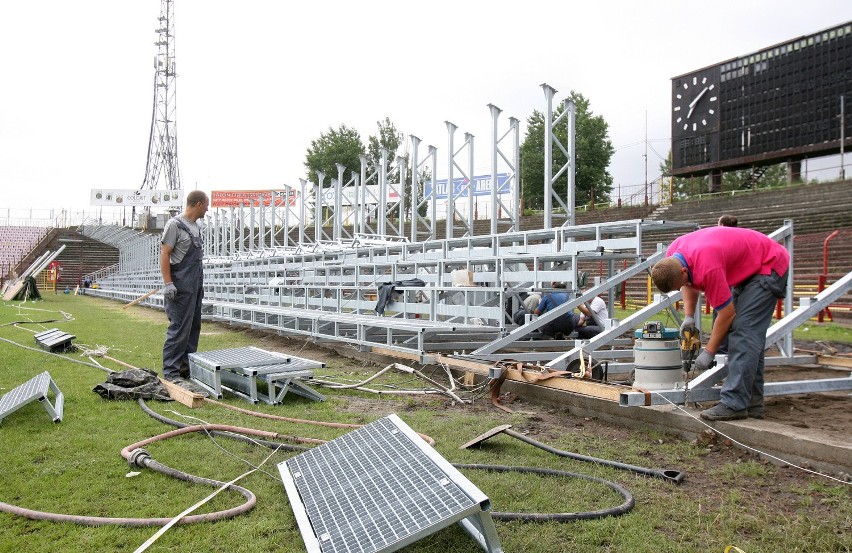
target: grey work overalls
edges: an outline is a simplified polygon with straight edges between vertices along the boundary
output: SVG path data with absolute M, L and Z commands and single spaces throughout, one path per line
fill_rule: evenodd
M 192 245 L 180 263 L 170 265 L 172 281 L 178 292 L 174 300 L 165 300 L 165 311 L 169 320 L 169 324 L 163 349 L 163 373 L 166 380 L 180 376 L 181 365 L 188 367 L 188 354 L 197 352 L 201 327 L 201 316 L 203 293 L 203 243 L 200 232 L 198 237 L 194 236 L 187 226 L 180 219 L 176 219 L 176 223 L 180 229 L 189 234 L 192 239 Z

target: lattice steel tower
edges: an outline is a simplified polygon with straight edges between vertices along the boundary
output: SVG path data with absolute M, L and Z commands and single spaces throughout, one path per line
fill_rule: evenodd
M 161 0 L 161 10 L 157 31 L 159 39 L 155 44 L 158 48 L 158 53 L 154 61 L 154 96 L 151 127 L 145 176 L 141 189 L 156 189 L 160 178 L 161 173 L 165 173 L 166 189 L 173 190 L 181 188 L 177 149 L 176 128 L 176 72 L 174 54 L 174 0 Z

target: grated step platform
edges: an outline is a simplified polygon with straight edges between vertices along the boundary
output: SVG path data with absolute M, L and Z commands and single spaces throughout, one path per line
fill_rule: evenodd
M 490 512 L 490 499 L 431 447 L 396 415 L 386 417 L 278 464 L 284 486 L 308 551 L 327 553 L 367 553 L 395 551 L 457 522 L 489 553 L 500 553 L 502 549 Z
M 53 381 L 48 372 L 45 371 L 6 393 L 0 399 L 0 423 L 6 417 L 37 399 L 41 403 L 55 423 L 61 421 L 63 415 L 64 397 L 58 387 Z M 54 405 L 49 402 L 48 395 L 49 390 L 54 393 Z

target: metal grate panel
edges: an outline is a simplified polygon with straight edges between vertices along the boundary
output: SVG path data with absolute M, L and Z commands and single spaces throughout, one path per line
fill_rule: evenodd
M 391 415 L 282 463 L 278 465 L 308 549 L 326 553 L 341 552 L 360 553 L 394 551 L 440 529 L 489 509 L 488 498 L 430 447 L 395 415 Z M 489 515 L 487 521 L 476 520 L 479 529 L 484 521 L 489 551 L 499 551 L 499 543 Z
M 201 352 L 197 352 L 192 354 L 197 362 L 213 367 L 218 367 L 224 369 L 240 368 L 267 365 L 278 363 L 287 362 L 291 357 L 250 346 L 248 347 L 234 348 Z
M 58 422 L 62 419 L 64 399 L 63 395 L 50 376 L 48 372 L 45 371 L 6 393 L 0 399 L 0 422 L 9 415 L 35 400 L 39 400 L 54 422 Z M 55 396 L 55 405 L 51 405 L 47 397 L 49 389 L 53 391 Z

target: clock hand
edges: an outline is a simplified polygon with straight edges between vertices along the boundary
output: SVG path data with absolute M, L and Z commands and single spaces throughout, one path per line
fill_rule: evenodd
M 687 115 L 687 120 L 691 115 L 691 114 L 694 110 L 694 108 L 697 103 L 701 98 L 709 89 L 709 87 L 705 87 L 692 101 L 689 105 L 689 111 Z

